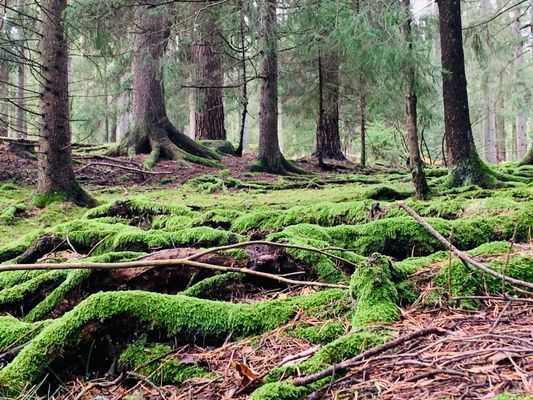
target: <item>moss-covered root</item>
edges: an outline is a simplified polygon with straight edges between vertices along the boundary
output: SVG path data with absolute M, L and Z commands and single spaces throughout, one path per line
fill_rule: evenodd
M 383 343 L 389 338 L 389 333 L 385 331 L 379 332 L 371 332 L 367 330 L 363 330 L 358 332 L 342 337 L 325 346 L 310 359 L 296 365 L 282 367 L 274 370 L 267 376 L 265 385 L 256 390 L 251 396 L 251 400 L 281 400 L 292 399 L 296 400 L 301 399 L 313 391 L 318 389 L 331 381 L 331 378 L 326 378 L 318 381 L 308 386 L 298 387 L 285 380 L 292 376 L 300 376 L 312 374 L 320 371 L 334 364 L 353 357 L 370 348 Z
M 289 321 L 299 309 L 335 309 L 335 304 L 346 299 L 346 291 L 328 290 L 311 295 L 251 304 L 236 304 L 199 299 L 178 295 L 166 295 L 141 291 L 109 292 L 95 294 L 85 300 L 72 310 L 50 324 L 9 364 L 0 371 L 0 391 L 9 394 L 21 392 L 28 383 L 36 382 L 44 373 L 47 367 L 67 349 L 77 348 L 81 341 L 80 333 L 87 324 L 97 321 L 101 323 L 118 316 L 127 316 L 154 329 L 165 331 L 169 334 L 174 335 L 180 332 L 189 332 L 201 337 L 222 338 L 231 333 L 236 337 L 265 332 Z
M 400 312 L 397 304 L 399 297 L 397 289 L 393 281 L 393 267 L 391 261 L 387 258 L 375 252 L 363 265 L 361 265 L 353 275 L 350 284 L 350 291 L 353 298 L 356 299 L 356 307 L 352 316 L 352 326 L 361 327 L 371 323 L 384 323 L 393 321 L 399 318 Z
M 233 283 L 241 282 L 246 275 L 239 273 L 230 272 L 228 273 L 221 274 L 206 278 L 188 288 L 180 293 L 183 295 L 193 297 L 206 297 L 206 294 L 218 290 L 222 291 L 229 285 Z

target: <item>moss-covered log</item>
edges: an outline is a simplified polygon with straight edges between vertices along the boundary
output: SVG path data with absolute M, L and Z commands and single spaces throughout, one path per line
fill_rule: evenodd
M 180 295 L 167 295 L 139 291 L 111 292 L 95 294 L 81 303 L 71 311 L 46 326 L 14 360 L 0 371 L 0 386 L 5 393 L 18 393 L 30 382 L 36 382 L 50 365 L 67 349 L 79 346 L 81 341 L 93 340 L 98 329 L 93 326 L 89 335 L 82 335 L 83 328 L 89 324 L 104 324 L 115 317 L 126 316 L 141 323 L 147 328 L 161 330 L 170 335 L 188 335 L 200 338 L 221 339 L 231 333 L 238 337 L 267 331 L 287 322 L 301 309 L 331 308 L 332 304 L 345 301 L 346 291 L 328 290 L 311 295 L 282 300 L 263 302 L 255 304 L 235 304 L 198 299 Z

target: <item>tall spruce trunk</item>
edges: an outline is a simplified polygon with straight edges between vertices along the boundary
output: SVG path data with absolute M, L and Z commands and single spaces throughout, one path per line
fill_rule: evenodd
M 360 140 L 361 144 L 360 155 L 360 166 L 365 168 L 366 164 L 366 94 L 364 93 L 364 89 L 361 88 L 359 97 L 360 119 Z
M 277 40 L 276 0 L 260 0 L 261 25 L 260 26 L 260 47 L 262 55 L 261 70 L 260 103 L 259 136 L 258 165 L 253 168 L 261 171 L 280 174 L 284 174 L 294 168 L 286 161 L 281 152 L 279 144 L 278 131 L 278 75 Z
M 324 159 L 345 160 L 345 156 L 342 152 L 339 130 L 339 58 L 338 54 L 335 50 L 327 52 L 323 54 L 322 49 L 318 59 L 319 89 L 319 113 L 316 132 L 316 147 L 315 154 L 320 162 Z
M 496 144 L 497 158 L 497 162 L 505 162 L 507 157 L 506 152 L 506 138 L 505 121 L 504 114 L 505 104 L 505 100 L 502 93 L 499 98 L 498 105 L 498 109 L 496 115 Z
M 247 137 L 248 133 L 247 125 L 248 123 L 248 107 L 249 103 L 248 92 L 247 58 L 247 50 L 245 34 L 245 26 L 246 20 L 242 1 L 240 1 L 239 6 L 241 11 L 240 20 L 240 54 L 242 89 L 241 96 L 242 108 L 239 137 L 239 143 L 235 152 L 235 156 L 242 157 L 244 150 L 248 150 L 248 144 L 249 138 Z
M 527 152 L 528 141 L 527 134 L 527 125 L 528 117 L 524 114 L 524 110 L 529 102 L 530 98 L 529 89 L 526 85 L 521 71 L 524 63 L 523 61 L 524 41 L 521 31 L 521 12 L 520 8 L 516 8 L 511 12 L 512 28 L 515 39 L 515 52 L 514 63 L 516 87 L 516 92 L 519 93 L 516 117 L 516 158 L 519 160 L 525 156 Z
M 43 117 L 42 125 L 39 137 L 38 164 L 38 178 L 37 189 L 46 204 L 46 196 L 60 197 L 66 200 L 70 200 L 80 205 L 93 205 L 94 201 L 80 186 L 75 178 L 71 153 L 71 136 L 69 115 L 68 78 L 68 44 L 63 25 L 62 15 L 67 5 L 67 0 L 48 0 L 43 2 L 41 53 L 42 76 L 44 84 L 42 88 L 40 104 L 40 111 Z
M 21 61 L 17 67 L 17 100 L 16 121 L 15 128 L 17 137 L 23 139 L 27 137 L 26 106 L 25 95 L 26 97 L 26 68 L 25 64 L 26 60 L 26 47 L 24 29 L 23 27 L 18 27 L 19 34 L 18 39 L 20 43 L 18 51 Z M 17 5 L 18 12 L 22 14 L 26 13 L 25 6 L 25 0 L 18 0 Z
M 409 167 L 411 172 L 413 184 L 415 188 L 416 196 L 421 199 L 426 199 L 430 191 L 424 171 L 424 167 L 420 153 L 417 118 L 417 96 L 415 91 L 416 73 L 413 61 L 413 44 L 411 7 L 410 0 L 402 0 L 402 4 L 405 10 L 407 17 L 404 23 L 403 29 L 405 39 L 408 44 L 408 55 L 406 58 L 405 74 L 406 82 L 406 94 L 405 98 L 406 112 L 406 122 L 408 137 L 407 141 L 409 153 Z
M 0 137 L 7 137 L 9 133 L 9 103 L 5 100 L 0 100 Z M 9 81 L 10 75 L 8 67 L 0 64 L 0 91 L 5 97 L 9 97 Z
M 162 71 L 162 61 L 170 34 L 170 24 L 164 3 L 158 0 L 144 1 L 137 0 L 135 4 L 134 11 L 134 18 L 136 22 L 134 37 L 134 53 L 132 63 L 133 84 L 132 105 L 129 128 L 128 132 L 121 142 L 116 153 L 121 154 L 133 154 L 151 153 L 146 163 L 149 168 L 162 158 L 171 159 L 182 159 L 195 162 L 204 162 L 199 158 L 219 159 L 218 155 L 205 147 L 198 144 L 175 128 L 168 118 L 166 109 Z
M 226 132 L 224 124 L 224 109 L 223 96 L 224 74 L 222 69 L 221 60 L 219 52 L 221 51 L 220 38 L 217 26 L 217 21 L 213 18 L 204 18 L 200 23 L 192 49 L 193 62 L 197 70 L 197 84 L 196 95 L 197 99 L 195 117 L 195 135 L 196 139 L 207 140 L 226 140 Z
M 490 186 L 494 183 L 494 179 L 487 167 L 481 160 L 476 150 L 470 121 L 466 79 L 464 61 L 460 0 L 437 0 L 439 11 L 439 17 L 441 48 L 441 57 L 443 73 L 443 96 L 447 161 L 451 186 L 459 186 L 476 184 L 482 186 Z
M 497 163 L 496 136 L 496 116 L 493 75 L 493 63 L 491 57 L 490 52 L 487 52 L 486 70 L 483 80 L 483 100 L 484 104 L 483 109 L 483 137 L 485 160 L 489 163 L 493 164 Z M 481 17 L 483 21 L 490 17 L 492 9 L 490 0 L 480 0 Z M 487 25 L 485 28 L 485 44 L 489 49 L 491 44 L 491 36 Z

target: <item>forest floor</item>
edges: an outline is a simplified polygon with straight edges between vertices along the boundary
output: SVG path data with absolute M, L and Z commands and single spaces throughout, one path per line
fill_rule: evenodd
M 333 173 L 319 173 L 309 159 L 298 163 L 315 174 L 283 177 L 246 171 L 254 156 L 248 153 L 242 160 L 225 156 L 219 168 L 163 162 L 146 172 L 143 157 L 111 159 L 93 152 L 75 153 L 77 175 L 101 204 L 89 210 L 58 202 L 41 209 L 31 204 L 37 166 L 32 156 L 14 155 L 0 146 L 0 269 L 23 264 L 143 261 L 143 265 L 125 269 L 75 269 L 0 272 L 0 398 L 123 399 L 373 399 L 521 399 L 533 394 L 533 298 L 528 290 L 480 272 L 459 261 L 396 203 L 403 200 L 456 246 L 495 271 L 533 283 L 533 196 L 531 167 L 502 166 L 501 171 L 518 175 L 530 182 L 507 184 L 500 189 L 486 190 L 475 187 L 447 189 L 444 169 L 428 170 L 434 197 L 427 201 L 414 201 L 408 172 L 345 165 Z M 300 380 L 371 349 L 366 356 L 315 381 L 302 384 Z M 160 266 L 157 261 L 182 259 L 209 248 L 218 249 L 200 258 L 202 265 Z M 243 274 L 237 267 L 299 281 L 290 285 L 262 276 Z M 436 329 L 380 350 L 379 346 L 429 327 Z M 226 267 L 225 271 L 206 270 L 206 266 Z M 266 241 L 295 247 L 270 246 Z

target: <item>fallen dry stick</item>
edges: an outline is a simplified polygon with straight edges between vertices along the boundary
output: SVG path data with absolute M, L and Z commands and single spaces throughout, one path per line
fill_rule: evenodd
M 515 285 L 533 289 L 533 283 L 528 282 L 510 277 L 493 270 L 484 264 L 473 259 L 463 252 L 458 249 L 446 239 L 428 223 L 404 202 L 401 201 L 397 203 L 399 207 L 403 209 L 433 236 L 444 245 L 457 257 L 462 261 L 488 274 Z
M 292 382 L 295 386 L 302 386 L 310 384 L 356 365 L 360 361 L 398 346 L 406 342 L 416 338 L 433 334 L 441 334 L 445 331 L 435 327 L 429 327 L 403 335 L 389 342 L 374 347 L 350 359 L 344 361 L 340 363 L 334 364 L 327 368 L 314 374 L 293 379 Z
M 184 258 L 161 260 L 144 260 L 114 263 L 99 263 L 91 262 L 69 263 L 52 263 L 18 264 L 4 265 L 0 266 L 0 272 L 15 271 L 46 270 L 98 269 L 103 270 L 128 269 L 143 267 L 167 267 L 186 266 L 196 268 L 206 269 L 223 272 L 236 272 L 248 275 L 255 276 L 277 281 L 282 283 L 303 286 L 347 289 L 348 285 L 336 284 L 329 284 L 320 282 L 302 281 L 290 279 L 282 276 L 244 268 L 222 266 L 194 261 L 202 256 L 218 251 L 255 244 L 272 245 L 279 247 L 295 248 L 305 250 L 317 252 L 331 257 L 335 259 L 345 261 L 341 258 L 327 253 L 315 248 L 281 244 L 262 241 L 256 242 L 249 242 L 232 245 L 217 247 Z

